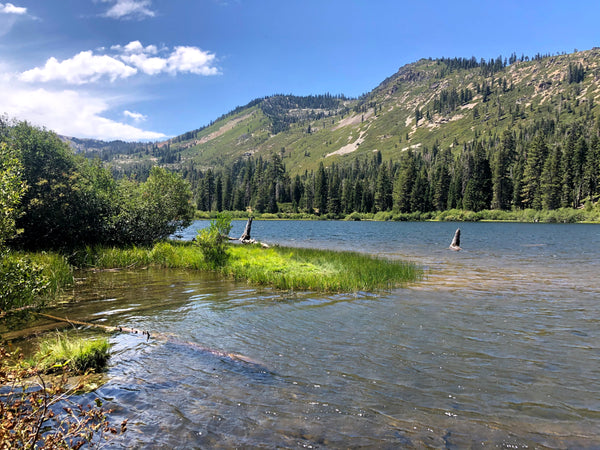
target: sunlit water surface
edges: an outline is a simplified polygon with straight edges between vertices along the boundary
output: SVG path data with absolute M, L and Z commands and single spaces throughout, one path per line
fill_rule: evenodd
M 86 273 L 73 294 L 81 301 L 50 313 L 111 325 L 126 325 L 173 338 L 165 340 L 122 334 L 112 336 L 113 350 L 106 383 L 96 392 L 114 412 L 113 420 L 129 419 L 129 432 L 111 442 L 111 447 L 226 448 L 280 447 L 297 448 L 422 448 L 502 447 L 507 448 L 600 448 L 600 226 L 478 223 L 268 222 L 254 221 L 252 236 L 266 242 L 297 246 L 351 250 L 414 261 L 426 267 L 426 280 L 381 294 L 320 295 L 259 289 L 208 274 L 156 270 Z M 256 362 L 250 363 L 202 350 L 197 346 L 238 353 Z M 462 230 L 462 252 L 447 249 L 457 226 Z M 189 240 L 208 222 L 198 222 L 182 235 Z M 245 222 L 236 222 L 231 235 L 241 235 Z

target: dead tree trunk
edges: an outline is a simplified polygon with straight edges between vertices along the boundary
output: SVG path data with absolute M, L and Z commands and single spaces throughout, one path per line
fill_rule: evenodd
M 251 215 L 248 219 L 245 229 L 242 235 L 239 239 L 240 242 L 244 244 L 258 244 L 262 246 L 264 248 L 269 248 L 268 244 L 263 243 L 251 238 L 251 229 L 253 218 Z M 230 239 L 235 240 L 235 239 L 230 238 Z
M 245 229 L 242 235 L 239 239 L 241 242 L 248 241 L 251 239 L 251 229 L 253 218 L 252 216 L 249 216 Z
M 449 248 L 453 250 L 457 251 L 461 250 L 460 245 L 460 229 L 461 228 L 457 229 L 454 235 L 454 237 L 451 244 Z

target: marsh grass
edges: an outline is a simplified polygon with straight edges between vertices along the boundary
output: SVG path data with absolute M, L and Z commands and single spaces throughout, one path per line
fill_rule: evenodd
M 411 263 L 374 257 L 365 254 L 327 250 L 280 247 L 263 248 L 259 246 L 247 245 L 230 245 L 230 256 L 225 264 L 217 267 L 205 259 L 200 249 L 192 243 L 178 242 L 162 242 L 151 248 L 131 248 L 125 249 L 96 247 L 88 249 L 89 254 L 85 258 L 89 268 L 107 269 L 118 268 L 139 268 L 149 266 L 197 270 L 214 271 L 235 279 L 246 280 L 252 284 L 270 286 L 284 290 L 311 290 L 325 292 L 345 292 L 372 291 L 390 289 L 421 278 L 423 273 L 422 269 Z
M 105 367 L 109 357 L 109 353 L 110 345 L 107 338 L 101 338 L 93 340 L 70 336 L 65 333 L 58 333 L 54 336 L 43 340 L 39 345 L 39 349 L 33 356 L 32 363 L 44 372 L 49 373 L 65 368 L 70 371 L 78 373 L 83 373 L 89 370 L 100 371 Z

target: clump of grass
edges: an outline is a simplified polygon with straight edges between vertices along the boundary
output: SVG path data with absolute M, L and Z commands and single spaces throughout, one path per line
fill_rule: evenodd
M 216 271 L 228 277 L 248 280 L 251 284 L 266 285 L 285 290 L 312 290 L 324 292 L 341 292 L 374 291 L 384 289 L 390 289 L 421 278 L 423 273 L 422 269 L 411 263 L 374 257 L 366 254 L 328 250 L 275 247 L 265 249 L 256 245 L 229 245 L 229 258 L 221 265 L 215 266 L 212 261 L 208 260 L 198 246 L 191 243 L 177 242 L 162 242 L 151 248 L 120 249 L 95 247 L 88 261 L 95 261 L 95 268 L 130 268 L 153 265 L 158 267 Z
M 41 342 L 38 350 L 33 357 L 33 364 L 39 368 L 44 372 L 52 372 L 64 368 L 77 373 L 82 373 L 89 370 L 100 371 L 105 368 L 109 355 L 110 345 L 107 338 L 102 338 L 91 340 L 78 337 L 73 337 L 63 333 L 58 333 L 57 335 Z
M 423 270 L 411 263 L 378 258 L 369 255 L 352 252 L 344 252 L 329 250 L 277 247 L 266 249 L 255 246 L 232 246 L 231 261 L 221 270 L 236 278 L 244 278 L 255 284 L 268 285 L 287 290 L 313 290 L 331 292 L 343 292 L 372 291 L 397 287 L 409 282 L 422 278 Z

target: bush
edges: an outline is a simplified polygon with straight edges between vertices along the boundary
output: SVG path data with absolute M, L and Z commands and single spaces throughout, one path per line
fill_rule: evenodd
M 228 214 L 222 213 L 217 215 L 216 219 L 211 220 L 209 227 L 199 230 L 195 242 L 200 248 L 207 264 L 216 267 L 222 266 L 227 262 L 229 255 L 228 251 L 229 247 L 228 238 L 229 233 L 232 227 L 231 222 L 231 218 Z
M 50 284 L 48 277 L 44 276 L 42 267 L 32 263 L 30 259 L 11 254 L 6 253 L 0 256 L 0 310 L 7 310 L 24 306 L 33 303 L 34 299 L 43 294 Z

